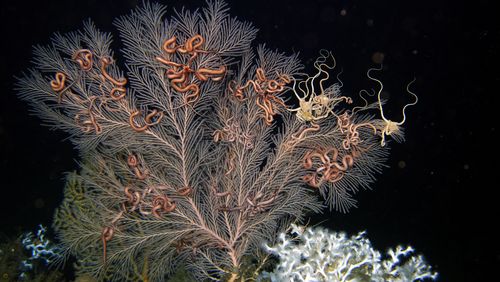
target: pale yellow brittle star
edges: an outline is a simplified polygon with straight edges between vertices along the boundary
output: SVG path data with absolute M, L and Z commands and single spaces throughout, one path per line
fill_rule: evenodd
M 368 78 L 376 82 L 380 85 L 380 89 L 378 90 L 377 95 L 378 104 L 382 120 L 381 124 L 375 126 L 380 130 L 381 138 L 381 147 L 385 146 L 385 136 L 391 136 L 397 141 L 403 140 L 403 133 L 401 127 L 404 123 L 406 119 L 405 111 L 407 107 L 417 104 L 418 100 L 418 96 L 414 93 L 409 90 L 409 87 L 416 81 L 416 77 L 405 87 L 408 93 L 415 97 L 415 101 L 407 104 L 403 107 L 402 112 L 403 118 L 400 122 L 396 122 L 386 118 L 383 107 L 381 98 L 381 94 L 383 89 L 383 83 L 379 80 L 371 76 L 370 72 L 374 70 L 378 71 L 382 70 L 383 66 L 381 64 L 380 68 L 372 68 L 367 71 Z

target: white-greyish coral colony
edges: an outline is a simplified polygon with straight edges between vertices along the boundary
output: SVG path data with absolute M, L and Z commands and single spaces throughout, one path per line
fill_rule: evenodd
M 322 228 L 306 228 L 292 224 L 291 236 L 284 233 L 279 234 L 279 242 L 273 246 L 264 245 L 266 251 L 279 257 L 279 262 L 274 271 L 270 273 L 265 272 L 261 275 L 260 280 L 270 279 L 274 281 L 343 282 L 347 281 L 354 282 L 383 282 L 390 281 L 394 282 L 417 281 L 428 279 L 436 280 L 437 276 L 425 262 L 421 255 L 415 256 L 413 248 L 409 247 L 404 248 L 399 246 L 394 249 L 389 249 L 385 260 L 379 251 L 374 250 L 364 231 L 350 238 L 344 233 L 333 232 Z

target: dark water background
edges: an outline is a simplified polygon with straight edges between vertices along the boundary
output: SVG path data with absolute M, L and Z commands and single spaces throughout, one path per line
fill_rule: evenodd
M 373 186 L 373 190 L 359 193 L 357 197 L 359 207 L 347 214 L 327 213 L 313 218 L 312 223 L 326 220 L 323 225 L 336 230 L 344 230 L 350 233 L 366 230 L 375 247 L 382 251 L 398 244 L 412 244 L 440 274 L 440 281 L 481 281 L 488 274 L 485 265 L 500 262 L 497 235 L 491 231 L 498 223 L 494 192 L 499 185 L 495 181 L 498 174 L 497 141 L 492 137 L 497 130 L 498 92 L 499 73 L 492 64 L 499 59 L 500 27 L 489 1 L 474 1 L 467 4 L 456 1 L 328 1 L 324 0 L 292 1 L 255 0 L 251 1 L 229 1 L 231 15 L 251 22 L 260 30 L 256 42 L 289 53 L 297 51 L 310 68 L 320 49 L 332 50 L 343 72 L 344 92 L 353 95 L 370 85 L 365 75 L 367 69 L 374 66 L 372 56 L 379 51 L 385 55 L 385 70 L 381 75 L 390 98 L 389 115 L 399 119 L 399 110 L 407 101 L 403 91 L 406 84 L 415 76 L 417 80 L 413 87 L 420 100 L 417 106 L 408 109 L 406 128 L 407 142 L 393 145 L 388 167 Z M 12 236 L 22 230 L 33 230 L 38 223 L 50 224 L 54 208 L 62 201 L 63 173 L 77 169 L 76 161 L 77 155 L 63 133 L 40 126 L 38 118 L 28 115 L 28 107 L 18 100 L 13 89 L 14 77 L 30 66 L 32 45 L 48 43 L 54 31 L 64 32 L 80 29 L 85 19 L 92 18 L 100 29 L 117 33 L 111 21 L 116 17 L 127 13 L 141 1 L 49 1 L 3 1 L 0 7 L 1 49 L 0 58 L 1 80 L 0 107 L 0 183 L 1 233 Z M 171 7 L 194 9 L 205 5 L 203 1 L 162 1 Z M 119 41 L 115 40 L 115 50 L 119 49 Z

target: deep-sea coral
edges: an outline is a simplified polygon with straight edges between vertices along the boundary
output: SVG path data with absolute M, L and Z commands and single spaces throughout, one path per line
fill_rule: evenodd
M 268 278 L 272 281 L 321 281 L 330 282 L 353 281 L 382 282 L 393 282 L 435 280 L 439 274 L 432 271 L 421 255 L 415 256 L 413 248 L 399 246 L 394 249 L 389 249 L 385 256 L 373 248 L 364 231 L 350 238 L 344 233 L 333 232 L 320 228 L 307 228 L 292 224 L 290 234 L 281 233 L 277 244 L 273 246 L 265 246 L 267 251 L 279 257 L 280 261 L 274 271 L 261 273 L 260 279 Z
M 388 152 L 384 139 L 394 131 L 379 127 L 387 122 L 383 116 L 381 99 L 355 106 L 351 97 L 342 95 L 340 82 L 330 83 L 330 72 L 334 72 L 335 62 L 332 53 L 323 51 L 314 65 L 318 72 L 309 77 L 299 73 L 302 67 L 297 56 L 252 46 L 257 30 L 250 24 L 229 16 L 226 4 L 216 0 L 200 11 L 177 11 L 173 17 L 165 17 L 166 8 L 158 4 L 146 3 L 116 21 L 123 47 L 120 57 L 111 50 L 112 35 L 98 30 L 90 21 L 85 23 L 83 30 L 62 35 L 56 33 L 50 46 L 35 47 L 34 67 L 18 81 L 19 94 L 47 124 L 67 132 L 82 156 L 80 173 L 69 175 L 64 200 L 56 213 L 54 227 L 65 253 L 76 257 L 79 275 L 93 275 L 101 280 L 134 280 L 161 281 L 182 265 L 197 279 L 234 279 L 241 278 L 240 269 L 244 258 L 258 253 L 262 240 L 271 240 L 292 221 L 301 220 L 307 211 L 318 212 L 324 206 L 317 196 L 319 191 L 331 208 L 344 212 L 355 205 L 353 194 L 369 185 L 382 167 Z M 293 98 L 298 98 L 299 106 L 293 106 Z

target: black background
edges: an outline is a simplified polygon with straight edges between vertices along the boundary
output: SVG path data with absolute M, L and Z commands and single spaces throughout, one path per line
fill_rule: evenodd
M 420 100 L 417 106 L 408 109 L 405 127 L 407 142 L 400 144 L 393 143 L 389 166 L 373 186 L 373 190 L 360 192 L 357 197 L 359 207 L 346 214 L 328 212 L 312 220 L 332 229 L 354 233 L 365 229 L 375 247 L 383 251 L 390 246 L 412 244 L 440 274 L 440 281 L 481 281 L 492 269 L 484 266 L 499 263 L 498 235 L 492 230 L 499 226 L 495 191 L 498 187 L 497 141 L 493 136 L 497 128 L 499 71 L 494 68 L 498 63 L 500 30 L 494 10 L 487 1 L 473 1 L 466 5 L 460 1 L 323 1 L 319 0 L 297 1 L 229 1 L 232 15 L 251 22 L 260 30 L 256 42 L 289 53 L 297 51 L 309 70 L 320 49 L 332 50 L 341 68 L 345 94 L 356 95 L 359 90 L 373 87 L 366 77 L 366 69 L 373 67 L 372 56 L 375 52 L 385 53 L 384 71 L 381 75 L 389 97 L 388 116 L 400 119 L 399 109 L 409 100 L 404 94 L 404 86 L 415 76 L 417 80 L 413 87 Z M 81 28 L 84 20 L 91 17 L 101 30 L 117 33 L 112 23 L 115 17 L 125 14 L 141 1 L 49 1 L 3 1 L 0 7 L 1 47 L 0 59 L 1 79 L 0 108 L 0 184 L 1 232 L 11 236 L 21 231 L 33 230 L 38 223 L 50 224 L 54 209 L 62 200 L 63 177 L 65 172 L 75 170 L 77 154 L 68 141 L 62 141 L 67 135 L 39 125 L 39 119 L 28 114 L 28 107 L 18 100 L 13 89 L 14 77 L 30 66 L 32 45 L 48 43 L 53 32 L 66 32 Z M 204 1 L 164 1 L 170 7 L 194 9 L 205 6 Z M 115 51 L 120 47 L 119 40 L 115 40 Z

